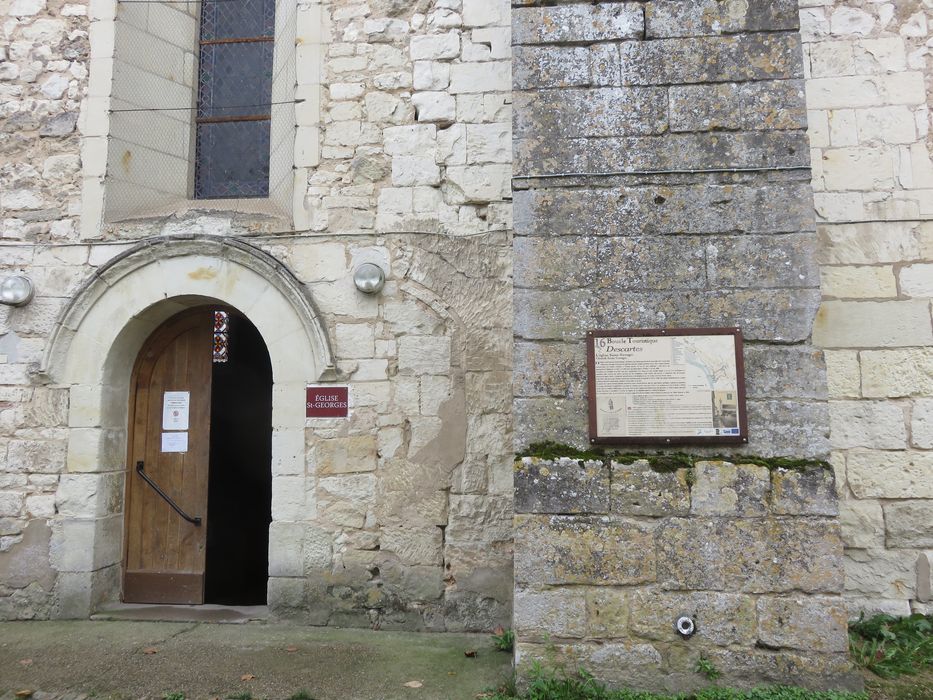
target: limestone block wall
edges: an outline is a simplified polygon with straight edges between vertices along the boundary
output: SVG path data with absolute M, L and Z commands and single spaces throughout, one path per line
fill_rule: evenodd
M 126 396 L 57 381 L 61 367 L 39 367 L 64 308 L 83 282 L 144 240 L 169 245 L 175 239 L 236 237 L 272 256 L 311 294 L 335 362 L 323 379 L 297 363 L 274 388 L 273 483 L 269 600 L 273 613 L 313 623 L 403 628 L 486 630 L 508 622 L 511 610 L 511 376 L 510 9 L 488 0 L 443 0 L 402 5 L 391 2 L 302 3 L 283 52 L 294 51 L 297 80 L 293 163 L 296 182 L 291 221 L 236 207 L 183 201 L 161 218 L 106 221 L 107 189 L 116 181 L 96 145 L 114 134 L 108 113 L 112 62 L 122 60 L 115 43 L 113 0 L 63 5 L 55 0 L 17 0 L 4 4 L 0 62 L 2 147 L 0 273 L 25 272 L 37 283 L 37 299 L 21 309 L 0 306 L 0 618 L 80 617 L 119 596 Z M 323 381 L 350 384 L 352 413 L 348 421 L 305 421 L 302 386 Z M 364 297 L 352 284 L 352 272 L 360 262 L 379 262 L 387 271 L 387 286 L 378 297 Z M 166 298 L 191 286 L 197 267 L 162 276 L 157 255 L 138 277 L 160 286 Z M 225 270 L 214 248 L 206 243 L 200 253 L 207 269 Z M 97 313 L 150 302 L 143 291 Z M 108 350 L 100 347 L 82 358 L 93 366 Z M 118 358 L 128 374 L 133 355 Z
M 823 297 L 814 332 L 814 342 L 825 350 L 829 387 L 832 455 L 842 498 L 841 518 L 846 549 L 846 592 L 852 612 L 882 610 L 898 614 L 930 609 L 930 560 L 933 554 L 933 340 L 930 306 L 933 292 L 933 166 L 931 159 L 930 106 L 933 87 L 933 65 L 929 46 L 933 13 L 926 2 L 912 1 L 862 3 L 804 0 L 799 4 L 807 75 L 807 101 Z
M 521 671 L 537 659 L 548 665 L 564 663 L 570 673 L 582 667 L 610 686 L 679 692 L 694 690 L 709 683 L 695 669 L 698 660 L 705 657 L 723 674 L 719 684 L 735 686 L 797 683 L 813 688 L 854 688 L 861 682 L 848 667 L 847 612 L 843 596 L 843 552 L 832 469 L 817 465 L 791 470 L 728 462 L 684 461 L 541 459 L 527 456 L 515 464 L 515 577 L 514 624 L 517 637 L 516 662 Z M 675 622 L 683 615 L 695 624 L 695 633 L 686 639 L 676 631 Z
M 740 326 L 745 333 L 750 451 L 757 454 L 827 455 L 829 421 L 822 354 L 810 344 L 812 322 L 820 299 L 806 133 L 802 53 L 796 1 L 704 2 L 534 3 L 513 8 L 515 131 L 515 299 L 516 445 L 523 446 L 543 438 L 578 445 L 586 441 L 584 333 L 593 328 Z

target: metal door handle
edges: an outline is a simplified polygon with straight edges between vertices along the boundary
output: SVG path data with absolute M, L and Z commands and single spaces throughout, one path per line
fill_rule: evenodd
M 191 516 L 186 513 L 144 472 L 144 461 L 137 461 L 136 466 L 136 471 L 144 481 L 148 484 L 185 520 L 196 526 L 200 526 L 202 522 L 201 516 Z

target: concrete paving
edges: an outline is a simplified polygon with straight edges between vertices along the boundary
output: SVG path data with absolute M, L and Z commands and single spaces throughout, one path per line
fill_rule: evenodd
M 261 700 L 286 700 L 303 689 L 313 700 L 471 700 L 483 691 L 502 684 L 511 674 L 510 655 L 493 649 L 489 635 L 429 634 L 322 628 L 273 623 L 213 624 L 198 622 L 92 621 L 0 622 L 0 700 L 15 699 L 19 691 L 34 691 L 33 700 L 46 700 L 83 695 L 99 698 L 160 698 L 173 693 L 183 693 L 188 700 L 210 699 Z M 405 686 L 416 680 L 422 687 Z M 475 650 L 475 657 L 464 654 Z

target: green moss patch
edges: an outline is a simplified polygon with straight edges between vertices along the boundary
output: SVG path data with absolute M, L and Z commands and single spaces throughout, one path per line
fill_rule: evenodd
M 612 461 L 622 464 L 629 464 L 641 460 L 646 460 L 652 469 L 659 472 L 669 472 L 684 468 L 690 469 L 699 461 L 726 461 L 738 464 L 752 464 L 773 470 L 782 469 L 803 471 L 816 468 L 830 470 L 832 465 L 822 460 L 792 458 L 788 457 L 764 457 L 744 455 L 700 455 L 681 452 L 623 452 L 596 447 L 589 450 L 580 450 L 568 445 L 550 441 L 536 442 L 517 454 L 516 458 L 533 457 L 549 460 L 564 458 L 589 461 L 596 460 L 605 462 Z

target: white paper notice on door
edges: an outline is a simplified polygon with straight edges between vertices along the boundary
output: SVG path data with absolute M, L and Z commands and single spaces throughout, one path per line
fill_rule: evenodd
M 166 453 L 185 453 L 188 449 L 188 432 L 163 432 L 161 435 L 161 452 Z
M 189 416 L 190 392 L 186 391 L 165 391 L 163 398 L 162 430 L 189 430 Z

